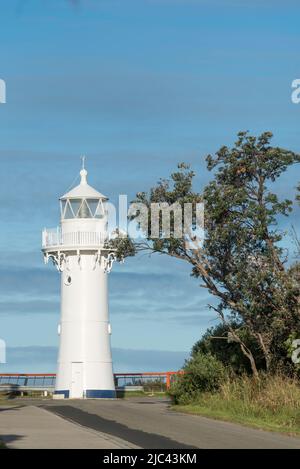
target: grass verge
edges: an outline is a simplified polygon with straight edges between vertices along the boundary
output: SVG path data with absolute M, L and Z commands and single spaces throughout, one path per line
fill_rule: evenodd
M 172 408 L 177 411 L 200 415 L 212 418 L 241 424 L 265 430 L 280 432 L 292 435 L 300 435 L 300 388 L 297 381 L 278 376 L 262 376 L 258 382 L 252 378 L 246 377 L 238 378 L 232 381 L 229 380 L 222 384 L 220 390 L 214 393 L 202 393 L 192 402 L 182 405 L 176 405 Z
M 143 397 L 162 397 L 162 398 L 166 396 L 166 393 L 164 392 L 153 392 L 153 393 L 145 391 L 117 391 L 117 397 L 120 398 L 124 398 Z

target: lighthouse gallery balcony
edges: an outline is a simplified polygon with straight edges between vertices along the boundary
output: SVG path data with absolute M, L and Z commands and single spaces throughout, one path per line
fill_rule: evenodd
M 74 248 L 78 247 L 81 248 L 98 248 L 103 247 L 105 243 L 108 239 L 107 233 L 96 232 L 92 231 L 79 231 L 62 233 L 59 227 L 55 229 L 44 229 L 42 233 L 42 248 L 44 249 L 59 248 L 63 249 Z

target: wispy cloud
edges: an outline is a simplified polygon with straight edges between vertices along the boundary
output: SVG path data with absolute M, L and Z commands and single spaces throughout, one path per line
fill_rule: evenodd
M 152 320 L 156 317 L 163 321 L 176 321 L 176 317 L 183 324 L 189 324 L 193 321 L 204 323 L 207 319 L 207 304 L 209 300 L 209 294 L 198 287 L 197 281 L 191 279 L 188 269 L 173 271 L 168 266 L 168 258 L 161 271 L 155 272 L 155 266 L 160 265 L 154 262 L 154 272 L 136 271 L 122 271 L 122 267 L 112 273 L 109 278 L 110 296 L 110 308 L 113 316 L 126 315 L 147 321 Z M 0 314 L 45 314 L 52 313 L 56 314 L 59 310 L 60 288 L 60 275 L 52 265 L 47 266 L 22 268 L 1 265 L 0 270 Z M 150 268 L 151 268 L 151 261 L 147 260 Z
M 60 305 L 58 301 L 52 300 L 53 301 L 45 300 L 23 300 L 15 301 L 9 300 L 11 301 L 0 301 L 0 314 L 12 314 L 16 315 L 41 314 L 46 314 L 53 313 L 58 314 L 60 311 Z
M 0 268 L 0 293 L 1 299 L 13 295 L 14 298 L 29 298 L 35 296 L 40 298 L 49 295 L 57 295 L 59 291 L 59 276 L 53 267 L 53 269 L 41 266 L 41 268 L 35 267 L 13 267 L 1 265 Z

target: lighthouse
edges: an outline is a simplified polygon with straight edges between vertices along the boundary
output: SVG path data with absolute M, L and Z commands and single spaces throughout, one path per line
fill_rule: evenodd
M 53 229 L 44 229 L 42 236 L 42 247 L 45 263 L 51 260 L 59 272 L 61 279 L 61 314 L 58 326 L 59 346 L 56 381 L 54 398 L 115 398 L 115 390 L 110 342 L 111 326 L 109 321 L 108 300 L 108 276 L 115 258 L 114 250 L 108 248 L 108 223 L 107 198 L 88 184 L 87 175 L 83 160 L 82 168 L 80 172 L 81 183 L 60 198 L 61 219 L 59 228 Z

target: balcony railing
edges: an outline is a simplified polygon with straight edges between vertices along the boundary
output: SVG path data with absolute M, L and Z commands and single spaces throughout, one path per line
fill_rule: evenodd
M 42 235 L 42 248 L 48 248 L 54 246 L 102 246 L 107 240 L 107 235 L 103 233 L 97 232 L 92 232 L 80 231 L 64 233 L 63 234 L 59 228 L 57 229 L 47 229 L 43 230 Z

